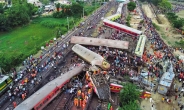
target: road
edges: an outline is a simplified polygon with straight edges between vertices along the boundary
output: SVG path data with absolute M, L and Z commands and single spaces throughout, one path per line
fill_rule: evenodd
M 82 35 L 88 35 L 94 30 L 92 29 L 87 30 L 88 23 L 91 22 L 92 25 L 96 25 L 98 21 L 102 19 L 100 18 L 105 15 L 103 14 L 107 11 L 111 5 L 113 4 L 109 3 L 107 4 L 106 4 L 101 7 L 90 16 L 84 21 L 84 25 L 70 32 L 62 39 L 56 42 L 59 42 L 58 47 L 51 47 L 46 51 L 42 54 L 43 58 L 40 63 L 39 65 L 42 66 L 47 59 L 47 58 L 46 54 L 50 52 L 50 55 L 53 55 L 55 51 L 59 52 L 63 52 L 64 57 L 70 52 L 72 45 L 72 44 L 67 47 L 67 49 L 63 49 L 61 48 L 67 41 L 68 43 L 70 39 L 73 35 L 80 34 L 81 32 L 85 33 Z M 38 72 L 37 79 L 41 73 L 42 77 L 42 79 L 40 84 L 35 86 L 30 85 L 29 84 L 27 88 L 29 88 L 29 92 L 28 96 L 29 96 L 35 92 L 37 90 L 48 82 L 48 80 L 47 80 L 50 74 L 53 73 L 51 74 L 55 73 L 54 68 L 52 66 L 48 66 L 48 67 L 47 71 L 43 71 L 39 73 Z M 2 106 L 1 107 L 2 110 L 9 110 L 13 109 L 13 104 L 12 106 L 13 99 L 12 101 L 6 100 Z M 22 102 L 22 99 L 20 98 L 16 98 L 13 100 L 17 102 L 17 104 L 18 104 Z M 6 96 L 7 97 L 8 97 L 8 93 L 5 93 L 4 95 L 0 97 L 0 100 L 4 100 Z M 60 59 L 59 64 L 63 63 L 64 65 L 64 61 Z M 17 86 L 19 84 L 17 83 L 13 86 Z M 24 78 L 28 75 L 26 74 L 25 76 L 24 74 Z M 62 67 L 58 67 L 58 64 L 57 67 L 59 69 Z M 63 64 L 62 68 L 64 66 Z M 60 64 L 59 66 L 61 66 Z

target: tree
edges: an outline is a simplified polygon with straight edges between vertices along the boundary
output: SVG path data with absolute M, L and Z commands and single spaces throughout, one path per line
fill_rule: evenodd
M 129 2 L 127 6 L 129 7 L 127 7 L 129 11 L 133 11 L 136 7 L 136 3 L 134 2 Z
M 168 10 L 169 8 L 169 11 L 172 7 L 171 3 L 167 0 L 161 0 L 158 4 L 160 8 L 164 10 Z
M 62 4 L 58 3 L 56 5 L 57 12 L 59 12 L 59 9 L 61 5 Z
M 127 83 L 123 85 L 123 88 L 120 92 L 120 100 L 122 105 L 131 105 L 129 104 L 133 103 L 139 99 L 140 95 L 139 89 L 138 91 L 136 88 L 136 86 L 130 83 Z
M 159 4 L 160 0 L 148 0 L 156 6 Z
M 47 0 L 40 0 L 40 2 L 42 2 L 43 4 L 47 4 L 51 1 Z
M 174 27 L 179 29 L 179 28 L 183 27 L 183 19 L 177 19 L 179 20 L 175 20 L 174 19 L 173 24 Z
M 3 5 L 4 4 L 0 3 L 0 13 L 3 13 L 4 11 Z
M 129 104 L 124 105 L 120 108 L 118 109 L 121 110 L 141 110 L 139 104 L 138 106 L 138 102 L 136 101 L 132 101 L 134 102 L 130 102 Z
M 83 12 L 83 6 L 79 4 L 75 3 L 76 4 L 72 4 L 71 9 L 73 15 L 77 16 L 81 16 L 81 15 Z
M 172 21 L 178 19 L 178 16 L 174 13 L 167 13 L 167 16 L 170 21 Z

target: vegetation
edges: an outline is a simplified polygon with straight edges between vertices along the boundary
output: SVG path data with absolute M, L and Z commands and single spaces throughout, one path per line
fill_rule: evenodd
M 97 4 L 92 6 L 87 5 L 83 2 L 80 1 L 72 3 L 72 5 L 66 5 L 56 4 L 57 12 L 56 11 L 53 15 L 54 18 L 60 18 L 68 16 L 68 17 L 71 16 L 77 18 L 79 18 L 84 15 L 88 15 L 92 13 L 94 9 L 100 6 L 98 5 L 100 4 Z M 60 8 L 63 10 L 59 11 L 59 9 Z M 95 6 L 97 5 L 97 7 Z
M 130 23 L 131 17 L 129 14 L 126 19 L 126 25 L 130 27 L 131 27 Z
M 184 26 L 184 19 L 183 18 L 179 18 L 175 13 L 167 13 L 167 17 L 169 21 L 170 21 L 173 26 L 174 27 L 180 29 Z
M 177 48 L 179 46 L 180 47 L 184 47 L 184 40 L 179 40 L 181 41 L 176 41 L 175 43 Z
M 0 33 L 0 67 L 2 67 L 4 71 L 2 72 L 4 73 L 9 71 L 12 67 L 16 67 L 18 65 L 26 58 L 32 54 L 33 54 L 37 53 L 41 46 L 45 46 L 45 44 L 49 42 L 52 38 L 59 37 L 64 34 L 68 31 L 68 24 L 69 22 L 69 29 L 73 28 L 80 21 L 80 17 L 76 18 L 72 17 L 74 16 L 69 16 L 68 18 L 68 22 L 66 17 L 58 18 L 54 18 L 51 16 L 34 18 L 30 18 L 33 13 L 29 15 L 29 19 L 28 20 L 32 19 L 31 23 L 29 21 L 26 23 L 20 24 L 19 23 L 23 23 L 24 19 L 20 19 L 23 20 L 23 21 L 16 20 L 18 21 L 13 20 L 11 17 L 12 21 L 18 22 L 18 24 L 8 27 L 14 29 L 7 32 L 6 33 L 4 28 L 9 28 L 5 26 L 0 24 L 0 29 L 4 31 Z M 25 11 L 24 13 L 22 9 L 19 8 L 21 7 L 12 6 L 11 8 L 3 9 L 3 12 L 1 11 L 0 18 L 0 23 L 4 23 L 5 21 L 9 23 L 10 21 L 1 18 L 8 16 L 2 16 L 1 17 L 2 13 L 8 14 L 4 12 L 12 12 L 12 15 L 8 15 L 14 17 L 14 19 L 19 19 L 23 12 L 26 17 L 25 12 L 34 12 L 33 10 L 31 11 L 23 10 Z M 91 6 L 87 5 L 83 9 L 88 11 L 85 12 L 91 13 L 93 10 L 95 6 Z M 22 3 L 18 2 L 20 3 L 14 3 L 18 5 L 16 6 L 22 5 L 23 9 L 25 9 L 24 5 L 31 5 L 26 3 Z M 17 12 L 16 16 L 15 16 L 13 12 Z M 15 7 L 19 9 L 15 9 L 12 7 Z M 1 4 L 0 6 L 0 11 L 1 9 Z M 16 0 L 14 1 L 18 1 L 20 0 Z
M 161 9 L 165 11 L 170 10 L 172 7 L 171 3 L 167 0 L 140 0 L 143 1 L 147 1 L 152 3 L 156 6 L 157 6 Z
M 22 26 L 28 23 L 29 23 L 30 20 L 32 16 L 33 15 L 37 12 L 38 8 L 37 8 L 33 5 L 26 2 L 28 1 L 24 0 L 20 1 L 21 0 L 15 0 L 13 5 L 11 6 L 13 7 L 7 8 L 9 7 L 2 8 L 2 5 L 0 5 L 0 31 L 8 31 L 15 27 L 20 26 Z
M 169 11 L 172 7 L 171 3 L 167 0 L 160 0 L 160 3 L 159 1 L 158 5 L 161 9 L 165 10 L 165 11 L 169 9 Z
M 60 5 L 62 10 L 60 12 L 58 11 L 53 14 L 53 17 L 58 18 L 60 18 L 68 16 L 81 17 L 81 16 L 83 13 L 83 6 L 82 6 L 79 4 L 74 4 L 70 5 Z M 59 8 L 59 4 L 55 5 L 58 7 L 56 8 Z
M 155 28 L 157 29 L 155 30 L 160 30 L 160 27 L 156 24 L 152 22 L 152 23 L 154 27 Z
M 44 4 L 48 4 L 48 3 L 56 1 L 57 0 L 38 0 Z
M 127 6 L 127 7 L 129 11 L 133 11 L 136 7 L 136 3 L 132 1 L 128 3 Z
M 139 106 L 138 102 L 140 94 L 139 90 L 135 89 L 137 88 L 134 84 L 130 83 L 125 83 L 127 84 L 123 84 L 123 88 L 120 92 L 120 106 L 119 110 L 140 110 L 140 106 Z

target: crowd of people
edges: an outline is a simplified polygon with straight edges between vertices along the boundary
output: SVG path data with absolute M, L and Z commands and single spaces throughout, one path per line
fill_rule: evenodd
M 184 10 L 184 5 L 183 4 L 173 3 L 174 6 L 173 7 L 171 11 L 175 13 L 177 13 L 183 10 Z
M 52 68 L 56 69 L 57 65 L 57 64 L 61 59 L 63 54 L 60 52 L 54 51 L 56 52 L 52 53 L 50 51 L 46 54 L 46 58 L 42 61 L 43 57 L 42 59 L 43 56 L 41 56 L 38 58 L 34 58 L 32 55 L 25 60 L 23 61 L 23 65 L 25 68 L 25 69 L 18 72 L 17 72 L 14 68 L 12 73 L 13 83 L 17 85 L 11 85 L 9 88 L 8 93 L 10 101 L 12 101 L 16 98 L 22 98 L 23 101 L 29 94 L 30 96 L 29 92 L 33 90 L 31 89 L 34 88 L 41 83 L 42 79 L 43 72 L 48 72 L 46 71 Z M 67 48 L 66 46 L 65 50 Z
M 99 47 L 87 46 L 87 48 L 99 54 L 105 58 L 111 64 L 111 68 L 109 70 L 109 74 L 113 75 L 111 76 L 116 76 L 120 75 L 121 76 L 130 75 L 130 70 L 134 70 L 135 74 L 133 75 L 138 75 L 138 68 L 139 66 L 143 66 L 148 68 L 148 73 L 153 73 L 152 77 L 154 77 L 161 78 L 161 77 L 163 73 L 163 68 L 160 62 L 163 62 L 167 60 L 173 61 L 172 62 L 174 69 L 174 71 L 179 80 L 180 80 L 182 84 L 184 80 L 184 69 L 183 64 L 184 62 L 178 58 L 174 57 L 173 52 L 177 50 L 175 49 L 167 46 L 161 38 L 159 34 L 157 32 L 152 24 L 152 20 L 146 16 L 142 10 L 141 9 L 143 16 L 144 20 L 143 24 L 146 29 L 144 33 L 147 37 L 151 44 L 150 48 L 154 49 L 152 54 L 149 48 L 150 47 L 145 47 L 145 50 L 142 58 L 138 57 L 134 54 L 135 46 L 136 45 L 132 46 L 130 51 L 126 50 L 114 49 L 106 47 L 101 46 Z M 39 85 L 42 79 L 42 72 L 46 72 L 48 69 L 52 68 L 56 69 L 57 67 L 58 62 L 62 59 L 64 53 L 55 51 L 53 54 L 49 51 L 45 56 L 46 60 L 42 63 L 43 55 L 38 58 L 33 58 L 33 56 L 28 57 L 24 62 L 23 60 L 23 66 L 27 67 L 25 69 L 20 71 L 21 72 L 17 72 L 16 69 L 12 69 L 12 74 L 14 82 L 18 85 L 14 86 L 10 86 L 8 93 L 9 97 L 10 100 L 14 100 L 16 97 L 20 97 L 23 101 L 25 99 L 31 89 L 31 88 L 28 87 L 35 87 L 35 85 Z M 138 39 L 137 37 L 131 37 L 128 35 L 115 30 L 111 31 L 106 28 L 101 27 L 103 28 L 100 29 L 103 30 L 101 34 L 104 35 L 102 34 L 110 33 L 110 35 L 105 37 L 107 38 L 115 40 L 123 40 L 127 37 L 132 40 L 129 41 L 135 45 Z M 91 22 L 88 24 L 90 25 L 87 29 L 95 28 L 96 26 L 97 25 Z M 179 5 L 175 10 L 183 9 L 183 5 Z M 65 47 L 63 44 L 63 51 L 67 48 L 69 44 L 65 44 Z M 117 22 L 124 24 L 123 20 L 118 19 Z M 85 32 L 78 32 L 80 33 L 75 35 L 79 35 L 83 36 Z M 180 51 L 183 52 L 182 48 L 179 48 Z M 180 92 L 179 91 L 180 97 L 182 97 Z M 183 107 L 182 103 L 179 106 Z M 159 51 L 159 54 L 156 53 Z M 181 86 L 184 87 L 184 84 Z M 76 105 L 78 105 L 77 102 Z
M 44 77 L 45 72 L 46 74 L 52 67 L 55 71 L 57 70 L 57 66 L 60 61 L 63 60 L 64 55 L 68 49 L 67 49 L 69 46 L 69 42 L 67 42 L 63 44 L 56 42 L 54 42 L 54 46 L 47 52 L 43 54 L 39 57 L 38 58 L 34 58 L 33 55 L 32 55 L 23 61 L 22 66 L 23 64 L 23 69 L 22 69 L 19 71 L 18 71 L 14 68 L 13 67 L 12 72 L 13 84 L 9 87 L 8 94 L 8 98 L 11 102 L 14 101 L 13 103 L 14 107 L 17 106 L 17 100 L 14 99 L 21 98 L 24 100 L 30 95 L 32 94 L 28 94 L 36 91 L 35 89 L 41 82 Z M 103 8 L 98 11 L 101 13 L 102 13 L 106 10 L 103 6 Z M 65 70 L 67 71 L 70 67 L 62 66 L 64 67 L 62 68 L 69 68 Z M 59 73 L 62 73 L 61 69 L 58 69 Z M 0 105 L 2 107 L 4 102 L 3 101 Z M 94 15 L 94 16 L 99 13 L 97 11 Z M 51 80 L 54 79 L 53 77 Z M 99 17 L 101 16 L 96 16 Z M 85 33 L 84 31 L 83 33 Z M 80 34 L 80 31 L 79 32 Z M 19 104 L 19 101 L 18 102 Z

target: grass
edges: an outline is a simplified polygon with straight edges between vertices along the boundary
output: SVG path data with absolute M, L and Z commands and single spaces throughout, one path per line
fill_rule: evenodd
M 9 54 L 19 52 L 30 54 L 31 54 L 32 50 L 36 48 L 40 48 L 41 46 L 45 46 L 46 42 L 47 42 L 51 39 L 55 37 L 55 33 L 54 29 L 48 28 L 44 26 L 43 26 L 39 23 L 42 21 L 53 22 L 51 21 L 63 23 L 66 21 L 64 19 L 46 18 L 38 18 L 34 20 L 32 20 L 34 21 L 30 24 L 26 26 L 14 29 L 13 31 L 6 33 L 0 34 L 0 53 Z
M 164 39 L 168 38 L 164 35 L 160 36 Z
M 112 15 L 112 11 L 116 11 L 115 7 L 112 7 L 109 11 L 105 16 L 106 17 L 108 17 Z
M 153 26 L 157 29 L 155 30 L 158 30 L 159 32 L 160 28 L 157 24 L 153 23 L 152 22 Z
M 57 30 L 60 29 L 62 34 L 67 31 L 68 27 L 67 22 L 67 18 L 54 18 L 50 16 L 45 16 L 47 17 L 42 17 L 33 19 L 29 24 L 22 27 L 18 27 L 9 32 L 0 33 L 0 66 L 6 71 L 7 71 L 11 70 L 9 69 L 18 65 L 26 58 L 32 54 L 36 54 L 41 48 L 41 46 L 46 46 L 46 43 L 50 42 L 48 41 L 56 37 Z M 70 29 L 74 27 L 74 25 L 75 25 L 79 24 L 80 18 L 75 18 L 69 17 Z M 93 6 L 85 6 L 85 11 L 86 9 L 87 13 L 92 13 L 93 10 L 95 10 L 95 7 Z M 96 6 L 97 9 L 100 6 Z
M 184 18 L 184 10 L 183 10 L 178 13 L 175 14 L 177 15 L 181 18 Z

